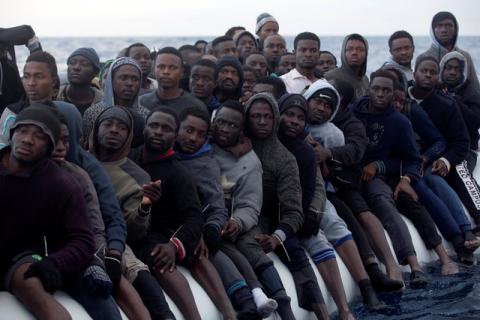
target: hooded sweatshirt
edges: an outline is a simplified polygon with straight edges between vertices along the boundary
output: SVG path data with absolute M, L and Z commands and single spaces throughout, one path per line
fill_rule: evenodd
M 113 62 L 110 67 L 104 84 L 104 92 L 102 100 L 86 110 L 83 115 L 83 128 L 84 140 L 88 141 L 93 126 L 96 119 L 101 112 L 107 108 L 117 106 L 114 97 L 115 95 L 113 85 L 113 74 L 115 70 L 124 65 L 130 65 L 136 67 L 140 75 L 140 84 L 142 72 L 138 64 L 134 59 L 126 57 L 120 57 Z M 137 147 L 143 143 L 143 129 L 145 124 L 145 120 L 149 113 L 149 110 L 143 107 L 138 104 L 138 95 L 140 91 L 140 85 L 139 90 L 136 92 L 133 104 L 127 107 L 134 119 L 134 135 L 132 145 L 133 147 Z
M 177 151 L 182 164 L 189 169 L 196 185 L 202 208 L 205 218 L 205 227 L 209 226 L 213 226 L 216 230 L 220 232 L 228 219 L 228 212 L 225 206 L 224 196 L 220 180 L 220 167 L 213 155 L 213 148 L 208 139 L 201 148 L 195 154 L 187 154 Z
M 239 77 L 239 83 L 236 89 L 232 94 L 221 102 L 223 102 L 229 99 L 237 100 L 241 97 L 244 78 L 243 70 L 242 66 L 237 58 L 232 56 L 224 56 L 217 62 L 215 70 L 215 79 L 218 79 L 218 75 L 221 69 L 226 66 L 230 66 L 236 69 L 238 73 Z M 214 95 L 217 96 L 218 86 L 216 87 Z
M 266 232 L 273 232 L 283 241 L 290 236 L 294 234 L 299 230 L 303 223 L 302 198 L 298 166 L 295 158 L 278 139 L 277 135 L 280 119 L 279 109 L 276 100 L 271 94 L 265 93 L 259 93 L 250 98 L 246 104 L 246 118 L 248 119 L 251 108 L 255 101 L 260 100 L 266 100 L 271 107 L 274 119 L 274 124 L 272 132 L 266 139 L 260 139 L 252 137 L 247 123 L 247 132 L 252 140 L 254 150 L 262 164 L 263 172 L 263 204 L 260 216 L 259 224 L 264 228 Z
M 354 88 L 355 92 L 352 102 L 365 95 L 369 86 L 369 81 L 366 75 L 368 54 L 368 49 L 369 49 L 367 40 L 363 37 L 357 34 L 350 34 L 344 38 L 342 45 L 341 54 L 341 67 L 332 70 L 326 73 L 324 77 L 328 80 L 340 79 L 350 84 Z M 355 74 L 347 62 L 346 55 L 346 46 L 348 41 L 352 39 L 352 37 L 360 37 L 365 46 L 366 51 L 365 52 L 366 55 L 365 60 L 361 66 L 360 75 Z
M 313 83 L 307 90 L 303 95 L 307 101 L 314 96 L 320 90 L 325 89 L 329 90 L 334 93 L 337 98 L 332 109 L 332 114 L 328 120 L 321 124 L 313 124 L 309 123 L 307 129 L 316 141 L 320 143 L 323 147 L 328 148 L 343 146 L 345 143 L 345 139 L 342 131 L 330 121 L 335 117 L 340 105 L 340 97 L 336 89 L 330 84 L 326 80 L 320 79 Z
M 480 86 L 479 82 L 473 61 L 469 53 L 457 47 L 456 42 L 457 44 L 459 28 L 458 23 L 454 15 L 448 12 L 441 12 L 446 18 L 453 20 L 455 27 L 455 33 L 453 41 L 453 48 L 451 51 L 456 51 L 460 53 L 464 56 L 467 61 L 467 79 L 469 79 L 472 85 L 475 90 L 480 92 Z M 436 61 L 441 61 L 445 54 L 449 53 L 449 50 L 442 46 L 437 39 L 435 35 L 434 28 L 434 15 L 430 28 L 430 35 L 432 42 L 432 44 L 430 48 L 421 55 L 425 55 L 432 56 L 438 60 Z
M 139 214 L 139 210 L 143 196 L 141 186 L 150 182 L 150 176 L 140 167 L 127 157 L 130 151 L 130 147 L 134 132 L 130 129 L 125 143 L 118 151 L 109 155 L 107 159 L 102 159 L 101 163 L 109 176 L 113 187 L 116 192 L 116 196 L 124 215 L 128 228 L 128 242 L 132 243 L 142 239 L 146 236 L 149 225 L 149 221 L 148 216 L 144 217 Z M 105 108 L 98 116 L 90 136 L 90 151 L 96 158 L 100 160 L 100 147 L 98 143 L 98 132 L 102 115 L 106 114 L 109 110 Z M 129 119 L 129 127 L 133 128 L 133 119 L 130 113 L 122 107 Z
M 381 113 L 373 113 L 369 111 L 370 97 L 364 97 L 352 106 L 352 110 L 356 117 L 361 120 L 364 124 L 369 141 L 363 160 L 363 165 L 367 165 L 373 162 L 387 162 L 391 159 L 399 159 L 401 162 L 400 174 L 409 176 L 414 183 L 419 177 L 421 158 L 416 143 L 412 127 L 407 118 L 394 110 L 393 106 L 389 106 Z M 378 172 L 386 174 L 398 174 L 398 168 L 393 168 L 391 172 L 380 167 Z
M 474 88 L 471 82 L 468 78 L 467 72 L 468 68 L 468 61 L 460 52 L 454 51 L 446 54 L 440 62 L 440 83 L 445 92 L 446 92 L 456 100 L 459 105 L 469 133 L 470 139 L 470 147 L 473 151 L 478 149 L 480 121 L 480 92 Z M 462 78 L 459 84 L 452 87 L 445 83 L 443 77 L 443 73 L 446 63 L 452 59 L 458 59 L 460 62 L 460 66 L 462 69 Z

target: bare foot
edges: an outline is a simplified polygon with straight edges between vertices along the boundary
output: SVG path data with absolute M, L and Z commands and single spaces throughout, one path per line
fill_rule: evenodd
M 346 311 L 339 314 L 339 319 L 344 320 L 356 320 L 356 319 L 350 311 Z
M 464 240 L 465 238 L 464 244 L 465 248 L 466 248 L 472 252 L 474 252 L 479 246 L 480 248 L 480 239 L 475 236 L 471 231 L 466 231 L 464 234 Z
M 452 261 L 442 265 L 441 274 L 444 276 L 457 274 L 459 271 L 458 267 L 456 263 Z

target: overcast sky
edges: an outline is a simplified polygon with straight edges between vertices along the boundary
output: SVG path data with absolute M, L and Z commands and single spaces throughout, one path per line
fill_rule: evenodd
M 311 31 L 321 35 L 344 35 L 355 32 L 367 35 L 390 35 L 394 30 L 404 29 L 415 35 L 427 35 L 432 16 L 439 11 L 451 11 L 460 23 L 460 35 L 480 35 L 480 0 L 399 0 L 395 1 L 367 0 L 244 0 L 237 1 L 225 0 L 134 0 L 129 3 L 125 0 L 82 0 L 78 1 L 66 0 L 0 0 L 0 27 L 6 27 L 22 24 L 28 24 L 32 26 L 39 37 L 56 36 L 188 36 L 196 35 L 213 36 L 222 34 L 232 25 L 242 25 L 251 31 L 255 30 L 256 17 L 259 13 L 268 12 L 280 22 L 280 33 L 284 35 L 294 35 L 303 31 Z

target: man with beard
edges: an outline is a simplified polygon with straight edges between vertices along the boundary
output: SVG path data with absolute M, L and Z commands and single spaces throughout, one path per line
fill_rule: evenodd
M 216 67 L 215 73 L 216 83 L 215 96 L 220 103 L 230 99 L 233 100 L 238 100 L 241 96 L 244 78 L 242 66 L 236 57 L 227 56 L 222 58 L 217 62 Z
M 178 50 L 172 47 L 166 47 L 158 51 L 155 63 L 155 76 L 158 83 L 158 87 L 156 91 L 142 95 L 139 99 L 139 105 L 151 110 L 159 106 L 166 106 L 172 110 L 178 115 L 180 112 L 189 107 L 197 107 L 206 110 L 206 105 L 180 87 L 180 82 L 184 74 L 183 59 Z
M 281 56 L 287 52 L 285 38 L 278 34 L 270 35 L 266 38 L 265 37 L 263 51 L 268 63 L 268 68 L 270 73 L 274 72 L 275 66 Z
M 68 102 L 74 104 L 78 109 L 82 115 L 87 108 L 99 102 L 102 98 L 102 92 L 91 85 L 92 79 L 95 77 L 99 70 L 99 58 L 96 52 L 93 48 L 78 48 L 67 58 L 67 73 L 69 84 L 60 87 L 57 97 L 58 100 Z
M 320 39 L 314 33 L 308 32 L 303 32 L 296 36 L 294 40 L 294 49 L 296 60 L 296 67 L 288 73 L 281 76 L 280 78 L 285 82 L 286 88 L 288 93 L 296 93 L 300 94 L 306 87 L 310 85 L 318 79 L 314 72 L 320 53 Z

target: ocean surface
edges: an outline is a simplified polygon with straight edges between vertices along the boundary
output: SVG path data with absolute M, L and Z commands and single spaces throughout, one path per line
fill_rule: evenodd
M 188 37 L 66 37 L 44 38 L 40 39 L 44 50 L 53 54 L 57 61 L 59 72 L 61 74 L 66 72 L 66 61 L 71 52 L 80 47 L 94 47 L 102 61 L 114 58 L 120 50 L 135 42 L 142 42 L 151 49 L 158 49 L 167 46 L 172 46 L 177 48 L 185 44 L 194 44 L 196 40 L 203 39 L 210 42 L 214 37 L 190 36 Z M 367 69 L 368 74 L 381 66 L 389 56 L 388 43 L 388 37 L 384 36 L 371 36 L 367 38 L 369 44 L 369 48 Z M 480 73 L 480 36 L 470 36 L 466 37 L 459 37 L 458 46 L 470 53 L 476 67 L 477 73 Z M 335 36 L 321 36 L 321 50 L 327 50 L 335 54 L 340 66 L 340 53 L 343 37 Z M 425 51 L 430 46 L 431 42 L 430 37 L 426 36 L 414 37 L 415 47 L 415 56 Z M 20 70 L 22 71 L 25 60 L 28 55 L 28 50 L 22 46 L 16 47 L 17 59 Z M 292 51 L 294 36 L 286 36 L 288 50 Z

